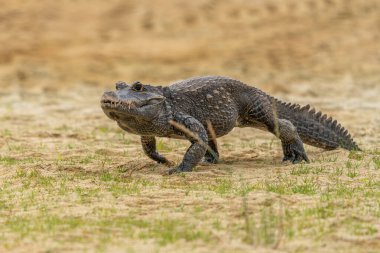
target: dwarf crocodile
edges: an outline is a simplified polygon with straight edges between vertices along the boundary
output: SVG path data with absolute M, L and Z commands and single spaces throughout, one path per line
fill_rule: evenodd
M 349 150 L 360 150 L 348 131 L 330 117 L 314 110 L 308 105 L 302 107 L 297 104 L 285 103 L 256 88 L 230 78 L 218 76 L 205 76 L 192 78 L 174 83 L 166 87 L 143 84 L 139 81 L 129 84 L 120 81 L 116 83 L 116 91 L 106 91 L 101 98 L 101 106 L 105 114 L 127 132 L 141 136 L 142 147 L 146 155 L 159 163 L 172 164 L 156 151 L 156 137 L 183 138 L 188 139 L 191 143 L 180 164 L 170 169 L 168 173 L 191 171 L 202 159 L 206 162 L 217 163 L 219 156 L 216 138 L 226 135 L 235 127 L 253 127 L 271 132 L 281 140 L 284 157 L 282 161 L 289 161 L 296 163 L 303 161 L 309 162 L 303 143 L 328 150 L 335 149 L 339 147 Z

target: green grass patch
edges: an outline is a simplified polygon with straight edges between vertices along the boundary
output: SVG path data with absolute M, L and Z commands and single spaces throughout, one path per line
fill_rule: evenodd
M 211 185 L 208 189 L 222 195 L 230 193 L 234 190 L 233 187 L 233 183 L 231 179 L 225 178 L 218 178 L 215 180 L 215 184 Z
M 357 236 L 370 236 L 376 234 L 378 231 L 375 227 L 370 224 L 367 223 L 367 222 L 359 220 L 353 218 L 349 218 L 344 222 L 344 226 L 348 232 L 352 235 Z
M 291 191 L 294 193 L 296 193 L 308 195 L 312 195 L 316 194 L 319 186 L 318 185 L 317 181 L 313 178 L 304 178 L 302 182 L 295 185 L 291 187 Z
M 9 165 L 7 166 L 18 164 L 19 160 L 13 157 L 9 156 L 0 156 L 0 164 L 5 165 Z
M 5 137 L 12 137 L 12 131 L 8 129 L 5 129 L 1 131 L 1 135 Z
M 361 161 L 363 160 L 365 156 L 364 152 L 358 151 L 350 151 L 349 155 L 348 156 L 349 159 L 353 159 L 356 160 Z
M 373 156 L 372 161 L 374 165 L 375 169 L 379 170 L 380 168 L 380 157 L 374 157 Z
M 292 175 L 298 176 L 310 174 L 314 174 L 317 175 L 323 172 L 324 170 L 324 168 L 322 167 L 315 167 L 304 164 L 301 164 L 300 166 L 292 168 L 291 172 L 289 173 Z
M 312 195 L 316 194 L 319 188 L 319 185 L 316 179 L 317 178 L 309 177 L 302 178 L 298 180 L 293 179 L 284 177 L 281 177 L 271 181 L 267 180 L 263 183 L 259 184 L 261 188 L 269 192 L 272 192 L 280 194 L 287 194 L 287 195 L 296 193 L 308 195 Z
M 142 239 L 150 239 L 155 238 L 159 244 L 164 245 L 170 244 L 175 242 L 179 240 L 189 241 L 200 240 L 204 242 L 209 242 L 212 238 L 212 233 L 207 230 L 197 228 L 195 225 L 191 225 L 180 219 L 169 219 L 165 218 L 165 219 L 153 221 L 147 225 L 146 229 L 139 232 L 138 237 Z
M 110 211 L 107 215 L 99 216 L 96 219 L 84 217 L 63 216 L 42 212 L 38 216 L 23 215 L 25 216 L 18 215 L 10 217 L 4 222 L 3 228 L 15 234 L 21 239 L 27 237 L 35 238 L 37 236 L 45 234 L 47 236 L 57 236 L 62 233 L 66 232 L 81 231 L 92 231 L 92 239 L 97 238 L 104 238 L 111 234 L 114 235 L 106 240 L 106 244 L 112 241 L 112 237 L 116 236 L 125 237 L 133 239 L 152 239 L 161 245 L 166 245 L 180 240 L 189 241 L 200 240 L 206 242 L 212 241 L 212 233 L 208 230 L 198 228 L 194 225 L 187 222 L 181 219 L 171 219 L 167 218 L 151 220 L 143 220 L 139 218 L 134 218 L 130 215 L 124 216 L 114 216 L 114 211 Z M 99 211 L 104 213 L 104 209 Z
M 161 139 L 159 139 L 156 146 L 158 152 L 171 152 L 173 149 L 168 143 Z
M 71 217 L 60 217 L 56 215 L 50 215 L 46 214 L 35 217 L 25 216 L 13 216 L 7 220 L 5 222 L 4 226 L 11 231 L 17 234 L 22 238 L 32 234 L 43 233 L 50 233 L 60 231 L 65 231 L 74 229 L 83 224 L 83 220 L 81 218 Z

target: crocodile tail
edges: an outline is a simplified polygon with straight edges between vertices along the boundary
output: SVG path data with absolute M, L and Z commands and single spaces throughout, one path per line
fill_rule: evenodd
M 298 104 L 284 103 L 274 98 L 277 113 L 279 118 L 287 119 L 294 124 L 303 142 L 309 145 L 330 150 L 340 147 L 349 150 L 360 150 L 360 149 L 346 129 L 340 125 L 337 121 L 330 117 L 315 110 L 308 105 L 302 107 Z

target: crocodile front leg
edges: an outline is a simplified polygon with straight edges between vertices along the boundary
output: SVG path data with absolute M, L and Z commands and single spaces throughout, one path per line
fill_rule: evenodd
M 157 152 L 156 147 L 156 140 L 154 136 L 141 136 L 141 141 L 144 152 L 148 157 L 159 163 L 170 165 L 171 165 L 171 162 Z
M 169 170 L 169 174 L 181 172 L 188 172 L 192 170 L 202 159 L 206 153 L 208 140 L 207 132 L 203 125 L 199 121 L 193 117 L 189 115 L 181 114 L 175 114 L 174 117 L 174 122 L 171 122 L 174 127 L 192 143 L 191 144 L 184 156 L 183 160 L 178 167 Z

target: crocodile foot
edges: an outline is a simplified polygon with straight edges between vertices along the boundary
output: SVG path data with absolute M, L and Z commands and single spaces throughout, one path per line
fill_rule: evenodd
M 283 162 L 287 161 L 291 161 L 294 165 L 303 161 L 309 162 L 309 160 L 305 151 L 303 145 L 302 141 L 300 139 L 296 138 L 296 139 L 290 142 L 286 143 L 282 143 L 282 146 L 284 155 Z
M 206 155 L 205 157 L 204 155 L 202 162 L 211 164 L 215 164 L 218 163 L 219 159 L 220 158 L 210 155 L 211 156 Z
M 180 165 L 180 166 L 172 168 L 171 168 L 166 172 L 170 175 L 175 173 L 190 172 L 193 170 L 191 168 L 187 168 L 183 166 Z

